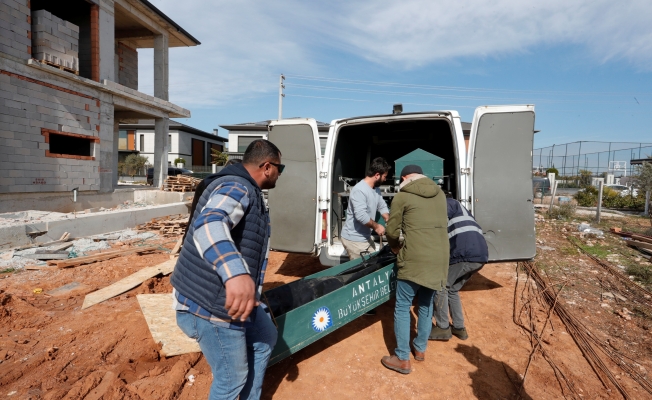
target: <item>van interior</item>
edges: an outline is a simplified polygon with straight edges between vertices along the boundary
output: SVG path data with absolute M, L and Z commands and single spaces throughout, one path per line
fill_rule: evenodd
M 453 130 L 448 120 L 443 119 L 429 119 L 383 122 L 343 126 L 337 136 L 333 160 L 333 169 L 331 174 L 332 202 L 331 219 L 332 239 L 339 241 L 339 235 L 343 226 L 348 199 L 346 194 L 347 185 L 353 185 L 363 179 L 371 160 L 377 157 L 384 157 L 392 167 L 384 184 L 393 186 L 400 172 L 395 170 L 394 161 L 419 148 L 444 159 L 444 173 L 447 177 L 440 186 L 451 193 L 455 199 L 458 193 L 456 172 L 458 170 Z M 389 206 L 394 193 L 382 193 Z M 342 177 L 351 178 L 346 185 L 340 178 Z

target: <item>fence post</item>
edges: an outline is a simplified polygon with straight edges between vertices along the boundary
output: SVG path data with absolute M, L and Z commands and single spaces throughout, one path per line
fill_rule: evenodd
M 647 216 L 649 215 L 649 211 L 650 195 L 650 190 L 647 190 L 646 193 L 646 198 L 645 202 L 644 215 Z
M 548 212 L 550 215 L 550 213 L 552 209 L 556 192 L 558 182 L 556 180 L 553 185 L 553 187 L 551 195 L 551 199 L 549 208 Z
M 598 200 L 596 216 L 597 223 L 600 223 L 601 212 L 602 202 L 603 187 L 604 183 L 603 181 L 599 181 L 598 186 Z
M 211 164 L 212 166 L 212 173 L 216 173 L 216 169 L 217 165 L 215 164 Z

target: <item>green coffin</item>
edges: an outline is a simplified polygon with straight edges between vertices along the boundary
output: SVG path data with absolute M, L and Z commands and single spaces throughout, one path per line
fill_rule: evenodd
M 295 353 L 385 302 L 394 296 L 396 285 L 396 268 L 394 262 L 366 276 L 322 297 L 284 314 L 274 319 L 278 329 L 278 339 L 268 365 L 274 364 Z M 304 278 L 308 279 L 335 275 L 361 262 L 357 259 L 328 269 Z

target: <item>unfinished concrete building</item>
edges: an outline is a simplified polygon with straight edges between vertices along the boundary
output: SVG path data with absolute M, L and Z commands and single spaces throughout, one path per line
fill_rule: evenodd
M 119 122 L 134 122 L 140 119 L 153 119 L 155 127 L 154 186 L 161 186 L 167 173 L 168 136 L 169 118 L 190 117 L 190 111 L 168 101 L 168 51 L 170 47 L 195 46 L 201 43 L 147 0 L 0 0 L 0 204 L 5 200 L 15 202 L 21 198 L 69 196 L 71 190 L 78 188 L 79 194 L 112 193 L 117 185 Z M 154 97 L 138 91 L 138 49 L 154 48 Z

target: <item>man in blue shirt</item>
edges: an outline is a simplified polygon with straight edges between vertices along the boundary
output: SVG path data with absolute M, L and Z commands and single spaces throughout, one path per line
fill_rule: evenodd
M 386 179 L 391 166 L 383 158 L 379 157 L 372 161 L 364 179 L 354 186 L 350 193 L 345 224 L 341 233 L 341 241 L 351 260 L 361 257 L 360 253 L 375 251 L 375 247 L 371 234 L 372 229 L 380 236 L 385 233 L 385 227 L 375 221 L 376 212 L 379 212 L 386 223 L 389 217 L 389 210 L 379 191 L 379 187 Z
M 171 278 L 177 313 L 177 324 L 186 335 L 197 340 L 213 374 L 209 399 L 260 399 L 263 379 L 268 361 L 277 339 L 276 328 L 260 302 L 269 249 L 270 224 L 269 215 L 261 189 L 273 189 L 284 168 L 279 149 L 268 140 L 256 140 L 249 145 L 240 164 L 231 165 L 204 180 L 205 189 L 197 202 L 177 264 Z

